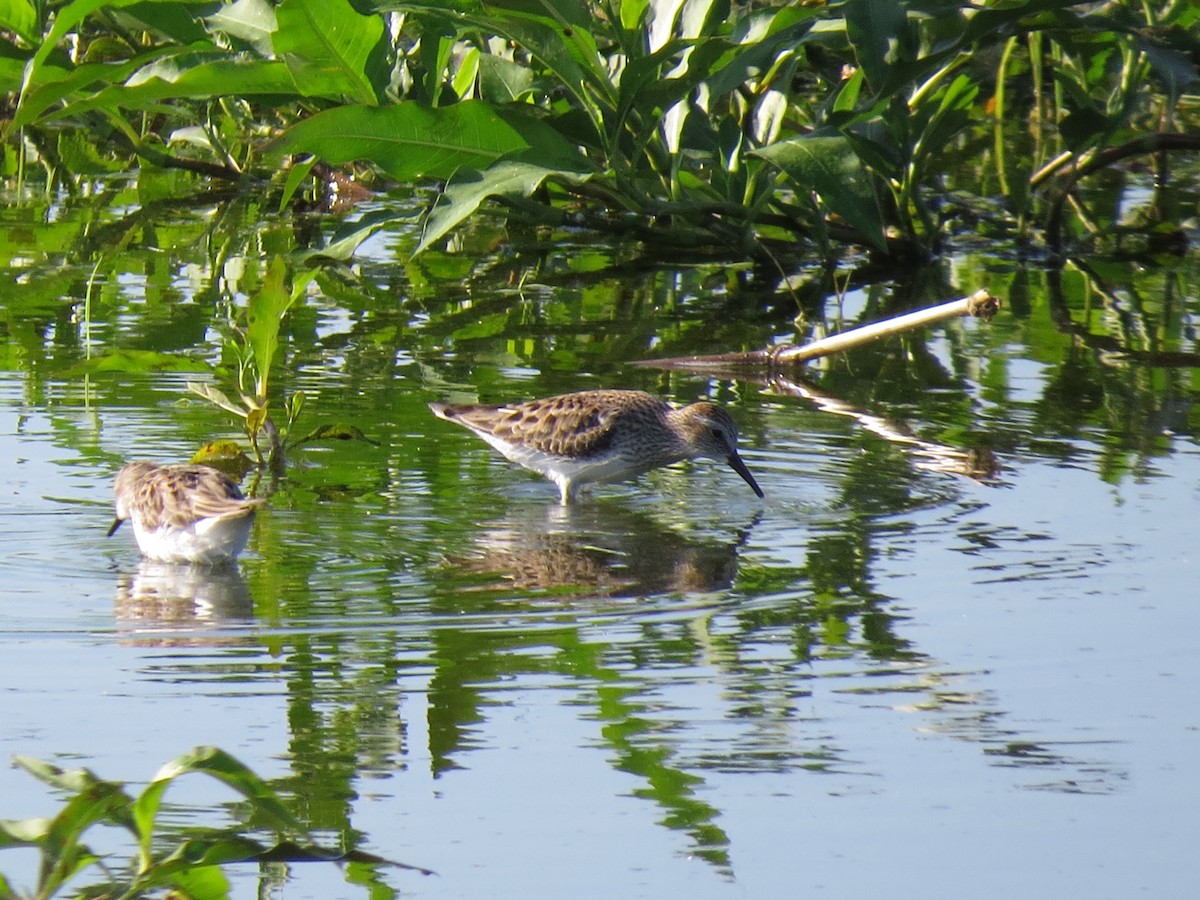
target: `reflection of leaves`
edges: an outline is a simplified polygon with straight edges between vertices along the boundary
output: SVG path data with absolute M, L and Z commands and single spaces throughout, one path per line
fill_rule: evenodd
M 319 426 L 303 437 L 293 442 L 294 445 L 321 440 L 357 440 L 366 442 L 377 447 L 380 443 L 368 437 L 363 431 L 355 426 L 342 423 L 331 423 Z
M 203 372 L 209 370 L 209 366 L 203 362 L 184 356 L 147 350 L 121 349 L 101 356 L 97 356 L 71 367 L 69 373 L 121 372 L 128 373 L 163 372 L 167 371 L 188 372 Z
M 474 321 L 454 331 L 452 336 L 455 341 L 461 341 L 494 337 L 504 332 L 509 319 L 508 313 L 500 312 L 481 316 Z

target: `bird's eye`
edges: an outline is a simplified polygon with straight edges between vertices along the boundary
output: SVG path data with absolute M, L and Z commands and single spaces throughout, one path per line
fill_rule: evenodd
M 724 440 L 724 433 L 722 429 L 718 428 L 713 428 L 711 431 L 711 435 L 715 438 L 719 440 Z

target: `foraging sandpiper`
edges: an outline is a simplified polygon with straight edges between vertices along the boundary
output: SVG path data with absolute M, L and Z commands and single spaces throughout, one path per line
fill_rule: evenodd
M 111 536 L 127 518 L 132 520 L 135 537 L 142 554 L 149 559 L 169 563 L 203 563 L 214 564 L 232 562 L 245 547 L 256 511 L 265 501 L 261 499 L 246 499 L 236 484 L 219 470 L 203 465 L 161 465 L 143 461 L 130 463 L 119 471 L 115 484 L 116 519 L 107 534 Z
M 614 482 L 689 458 L 708 457 L 725 461 L 745 480 L 760 498 L 765 495 L 737 453 L 737 429 L 730 415 L 718 405 L 703 400 L 678 409 L 646 392 L 630 390 L 589 390 L 505 406 L 429 404 L 436 416 L 466 427 L 500 451 L 508 459 L 545 476 L 558 486 L 564 506 L 577 498 L 581 490 L 594 483 Z

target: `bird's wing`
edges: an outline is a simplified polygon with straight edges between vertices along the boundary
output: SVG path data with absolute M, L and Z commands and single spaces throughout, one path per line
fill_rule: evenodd
M 155 499 L 159 512 L 160 521 L 176 527 L 185 527 L 200 519 L 245 514 L 257 508 L 263 500 L 246 500 L 237 485 L 223 473 L 206 466 L 174 466 L 162 476 L 164 480 Z
M 481 433 L 487 433 L 506 441 L 522 444 L 537 451 L 566 457 L 583 458 L 602 452 L 612 445 L 614 424 L 628 408 L 605 403 L 599 392 L 583 392 L 536 400 L 511 406 L 493 407 L 450 407 L 451 418 Z

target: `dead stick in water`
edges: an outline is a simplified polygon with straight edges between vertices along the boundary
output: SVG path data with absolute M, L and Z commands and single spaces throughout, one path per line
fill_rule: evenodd
M 699 368 L 735 366 L 775 366 L 805 362 L 811 359 L 855 348 L 878 339 L 964 315 L 972 315 L 989 320 L 999 308 L 1001 301 L 982 288 L 968 297 L 880 321 L 800 346 L 782 345 L 770 349 L 737 353 L 637 361 L 633 365 L 667 368 Z

